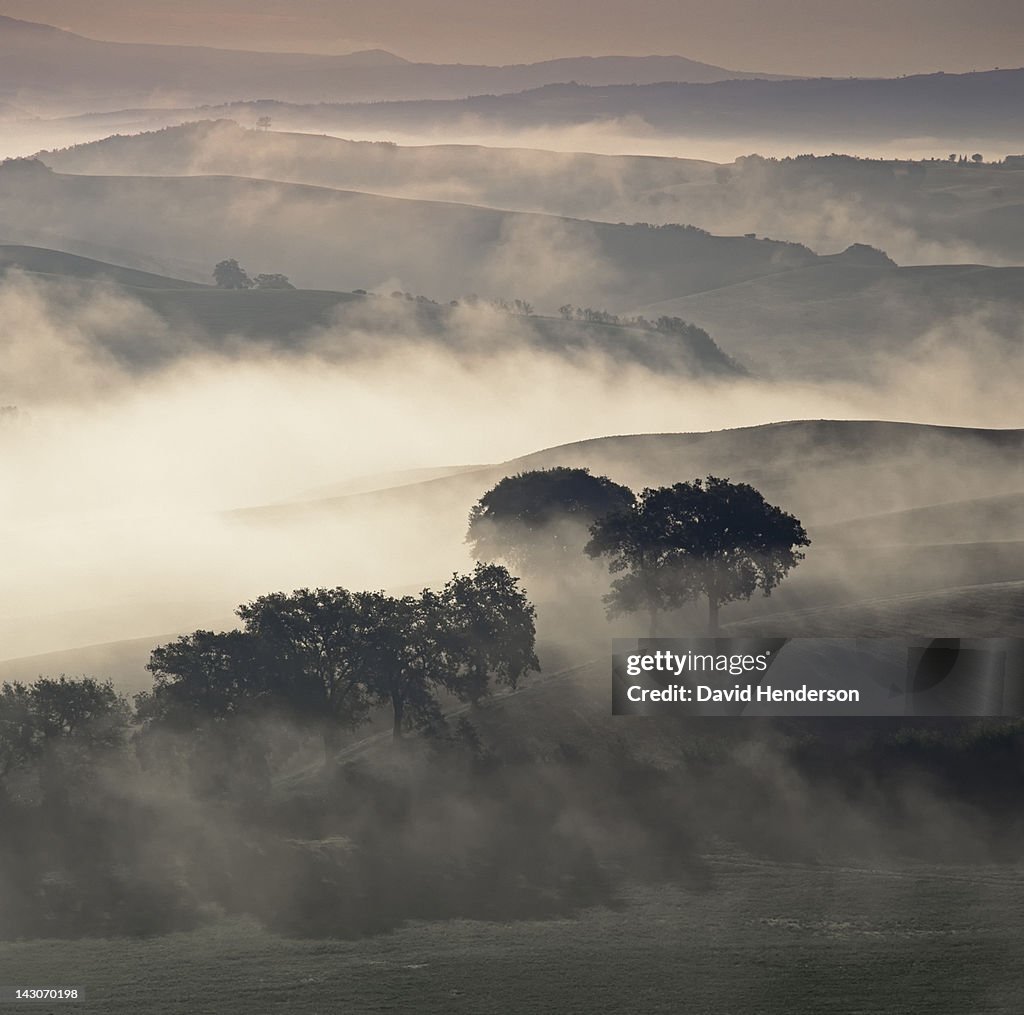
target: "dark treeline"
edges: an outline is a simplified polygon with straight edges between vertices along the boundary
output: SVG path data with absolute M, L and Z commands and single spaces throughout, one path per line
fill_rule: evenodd
M 139 712 L 152 729 L 182 729 L 201 721 L 222 719 L 269 706 L 319 727 L 328 756 L 338 743 L 340 733 L 365 721 L 373 704 L 390 706 L 396 740 L 406 727 L 426 725 L 441 718 L 436 689 L 443 689 L 461 701 L 476 702 L 489 692 L 492 679 L 514 688 L 521 677 L 536 668 L 534 609 L 504 566 L 480 564 L 471 575 L 454 576 L 439 593 L 426 588 L 419 596 L 390 597 L 380 592 L 352 592 L 343 588 L 274 593 L 238 608 L 244 629 L 220 633 L 200 630 L 154 650 L 148 669 L 156 676 L 153 692 L 138 698 Z
M 344 758 L 306 772 L 294 762 L 309 731 L 270 714 L 236 714 L 194 729 L 146 737 L 111 688 L 87 679 L 3 690 L 4 790 L 0 800 L 0 935 L 7 938 L 155 934 L 187 929 L 229 914 L 250 914 L 272 929 L 299 935 L 354 936 L 384 931 L 411 919 L 515 919 L 568 915 L 587 905 L 616 905 L 624 881 L 667 879 L 706 891 L 717 877 L 700 855 L 722 838 L 757 855 L 804 861 L 830 855 L 897 855 L 947 861 L 1011 858 L 1019 854 L 1024 728 L 1021 723 L 866 723 L 841 732 L 823 723 L 724 721 L 709 732 L 706 720 L 646 720 L 627 730 L 607 716 L 607 700 L 567 681 L 549 709 L 502 717 L 493 711 L 426 727 L 399 752 Z M 32 729 L 30 750 L 10 766 L 10 707 L 24 709 L 18 729 Z M 53 726 L 53 696 L 54 686 L 68 702 L 66 718 Z M 71 719 L 73 699 L 89 706 Z

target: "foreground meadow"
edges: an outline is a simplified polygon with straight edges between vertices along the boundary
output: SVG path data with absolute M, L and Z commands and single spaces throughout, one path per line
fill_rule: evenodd
M 221 921 L 194 932 L 140 940 L 41 941 L 0 944 L 0 965 L 6 983 L 79 985 L 88 999 L 74 1010 L 110 1013 L 361 1013 L 408 1010 L 425 1013 L 572 1012 L 807 1012 L 1019 1013 L 1024 1002 L 1024 972 L 1020 969 L 1017 916 L 1024 901 L 1024 870 L 1016 866 L 828 865 L 783 863 L 725 852 L 705 856 L 704 876 L 690 886 L 623 888 L 618 907 L 589 909 L 578 918 L 498 924 L 464 920 L 411 924 L 393 933 L 353 940 L 284 938 L 246 921 Z

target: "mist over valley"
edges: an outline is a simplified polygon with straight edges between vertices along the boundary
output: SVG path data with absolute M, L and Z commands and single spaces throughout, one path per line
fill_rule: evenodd
M 855 77 L 734 71 L 697 57 L 595 54 L 521 62 L 416 62 L 375 44 L 336 55 L 227 49 L 205 4 L 210 46 L 114 41 L 0 16 L 0 741 L 0 961 L 21 984 L 75 984 L 94 1012 L 373 1011 L 825 1011 L 1018 1012 L 1024 987 L 1013 961 L 1021 898 L 1021 718 L 1015 713 L 1024 634 L 1024 182 L 1019 69 Z M 697 646 L 771 644 L 823 685 L 860 652 L 881 695 L 908 705 L 898 716 L 612 715 L 612 640 L 686 638 Z M 956 680 L 980 658 L 1001 712 L 949 691 L 943 713 L 921 705 L 934 680 Z

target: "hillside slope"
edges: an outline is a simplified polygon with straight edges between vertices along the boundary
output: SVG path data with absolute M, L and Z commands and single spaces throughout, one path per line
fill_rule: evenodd
M 267 353 L 311 354 L 323 361 L 358 361 L 401 352 L 410 345 L 442 348 L 468 359 L 486 359 L 497 343 L 504 352 L 529 349 L 572 359 L 592 355 L 604 362 L 643 366 L 658 373 L 686 377 L 739 378 L 747 372 L 700 329 L 659 330 L 643 327 L 513 313 L 473 301 L 451 305 L 396 292 L 390 296 L 322 290 L 270 289 L 227 290 L 171 278 L 43 248 L 0 244 L 0 281 L 10 268 L 42 284 L 34 290 L 49 311 L 70 325 L 92 320 L 96 302 L 116 295 L 153 313 L 124 327 L 98 319 L 83 330 L 83 340 L 130 370 L 145 371 L 208 349 L 239 358 Z
M 95 259 L 46 248 L 9 244 L 0 244 L 0 275 L 12 268 L 38 275 L 65 278 L 112 282 L 121 286 L 144 289 L 169 290 L 196 290 L 205 288 L 198 283 L 182 280 L 109 263 Z
M 95 177 L 60 175 L 31 160 L 0 164 L 0 210 L 7 242 L 54 247 L 91 256 L 97 243 L 119 254 L 111 259 L 129 264 L 136 257 L 191 264 L 193 280 L 206 279 L 215 262 L 234 256 L 253 271 L 282 271 L 301 287 L 326 289 L 401 288 L 447 300 L 473 292 L 490 297 L 522 297 L 550 311 L 564 302 L 616 309 L 716 287 L 817 261 L 816 254 L 801 245 L 736 236 L 718 237 L 690 227 L 622 225 L 486 209 L 468 205 L 398 199 L 337 190 L 230 177 Z
M 245 129 L 233 120 L 203 120 L 139 134 L 116 134 L 103 140 L 40 153 L 37 157 L 57 172 L 87 175 L 234 175 L 391 195 L 477 204 L 485 206 L 618 221 L 624 216 L 609 214 L 621 206 L 657 210 L 643 196 L 688 184 L 714 183 L 715 164 L 699 160 L 634 156 L 614 156 L 464 145 L 401 146 L 389 143 L 347 140 L 324 135 Z
M 957 265 L 890 267 L 827 262 L 636 308 L 645 316 L 680 316 L 710 331 L 756 372 L 767 376 L 825 378 L 887 376 L 898 360 L 917 357 L 916 344 L 928 335 L 955 348 L 977 348 L 977 364 L 981 369 L 998 346 L 1003 370 L 1020 355 L 1020 323 L 1024 300 L 1024 268 Z M 993 348 L 984 349 L 987 336 L 994 340 Z
M 823 252 L 862 243 L 882 248 L 901 264 L 935 264 L 968 261 L 996 264 L 1024 264 L 1024 171 L 1001 164 L 1003 150 L 986 150 L 984 164 L 951 162 L 945 158 L 916 161 L 804 155 L 779 160 L 746 155 L 727 165 L 682 158 L 590 154 L 460 145 L 407 146 L 302 133 L 245 129 L 231 120 L 204 120 L 145 133 L 114 137 L 38 155 L 57 172 L 93 175 L 168 175 L 231 174 L 407 197 L 463 202 L 490 207 L 611 221 L 688 222 L 718 234 L 749 233 L 795 240 Z M 236 112 L 247 124 L 256 121 L 256 109 Z

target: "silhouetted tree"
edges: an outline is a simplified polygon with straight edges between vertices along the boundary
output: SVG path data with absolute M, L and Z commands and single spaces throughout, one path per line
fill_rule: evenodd
M 264 671 L 265 661 L 254 638 L 238 630 L 218 633 L 199 629 L 191 634 L 179 637 L 175 642 L 153 649 L 147 668 L 155 677 L 152 691 L 135 697 L 140 719 L 178 730 L 193 729 L 200 721 L 226 719 L 239 714 L 245 704 L 269 693 L 272 687 Z
M 227 259 L 221 261 L 214 267 L 213 274 L 217 287 L 227 289 L 247 289 L 252 287 L 253 282 L 235 259 Z
M 591 538 L 583 550 L 590 557 L 610 556 L 609 573 L 619 576 L 612 582 L 612 591 L 604 597 L 609 616 L 614 617 L 629 613 L 646 612 L 649 619 L 649 637 L 657 636 L 659 614 L 678 608 L 696 595 L 689 583 L 689 577 L 679 565 L 678 554 L 665 543 L 663 521 L 650 503 L 651 489 L 645 489 L 629 508 L 608 515 L 591 526 Z
M 980 153 L 976 153 L 971 156 L 972 161 L 977 164 L 983 163 L 983 155 Z
M 194 787 L 204 795 L 263 798 L 270 784 L 270 742 L 259 720 L 279 703 L 274 696 L 277 675 L 260 640 L 239 630 L 217 633 L 199 630 L 153 650 L 147 669 L 154 675 L 153 690 L 136 695 L 136 714 L 143 725 L 135 740 L 140 761 L 165 767 L 180 764 L 191 774 Z
M 331 589 L 299 589 L 290 594 L 272 593 L 240 606 L 236 612 L 243 622 L 245 633 L 255 639 L 266 681 L 265 693 L 298 716 L 319 722 L 328 757 L 336 751 L 341 732 L 366 720 L 370 705 L 365 683 L 364 640 L 362 636 L 365 620 L 358 596 L 341 587 Z
M 272 124 L 272 118 L 266 114 L 258 118 L 256 122 L 257 128 L 267 132 Z
M 748 485 L 710 476 L 703 480 L 643 491 L 632 511 L 610 516 L 594 525 L 586 553 L 611 556 L 610 570 L 628 572 L 614 584 L 607 601 L 612 614 L 645 608 L 650 612 L 653 635 L 657 611 L 701 594 L 707 597 L 710 633 L 718 634 L 719 607 L 733 601 L 749 599 L 758 588 L 767 596 L 805 555 L 798 549 L 811 543 L 797 518 L 768 503 L 759 491 Z
M 461 700 L 475 702 L 490 692 L 490 681 L 513 688 L 527 672 L 540 670 L 535 651 L 535 609 L 519 586 L 519 580 L 511 575 L 505 567 L 492 563 L 478 563 L 470 575 L 453 575 L 437 597 L 443 623 L 443 643 L 447 665 L 438 682 Z
M 0 784 L 16 770 L 38 763 L 43 796 L 52 802 L 63 802 L 76 783 L 86 776 L 100 756 L 123 745 L 132 720 L 131 706 L 113 687 L 110 681 L 102 682 L 90 677 L 69 679 L 62 675 L 58 678 L 41 677 L 31 684 L 5 683 L 0 691 Z
M 491 681 L 515 688 L 522 675 L 540 668 L 535 653 L 535 610 L 506 568 L 495 565 L 478 565 L 471 575 L 454 575 L 439 593 L 426 589 L 417 597 L 390 598 L 380 593 L 360 593 L 364 607 L 366 647 L 362 656 L 366 662 L 368 687 L 377 699 L 392 706 L 394 739 L 400 737 L 405 724 L 435 723 L 442 715 L 434 690 L 441 687 L 462 701 L 477 702 L 490 691 Z
M 592 476 L 587 468 L 556 467 L 551 469 L 529 471 L 505 478 L 484 494 L 471 511 L 466 540 L 477 559 L 486 561 L 503 560 L 525 573 L 563 573 L 576 567 L 586 540 L 586 532 L 597 519 L 632 506 L 633 492 L 604 476 Z
M 375 701 L 392 707 L 392 736 L 398 740 L 406 724 L 435 720 L 440 717 L 440 708 L 432 689 L 444 667 L 440 633 L 442 622 L 433 594 L 426 589 L 419 598 L 408 596 L 397 599 L 378 592 L 361 593 L 357 595 L 365 620 L 362 629 L 365 642 L 363 656 L 366 667 L 364 676 L 369 692 Z

